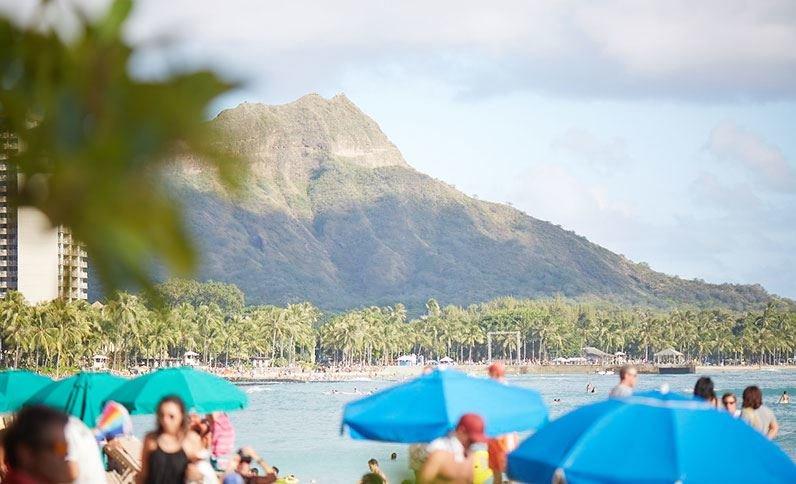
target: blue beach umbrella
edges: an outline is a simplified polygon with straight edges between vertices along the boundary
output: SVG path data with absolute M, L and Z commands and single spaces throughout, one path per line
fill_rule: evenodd
M 690 396 L 655 391 L 638 394 L 624 399 L 609 400 L 581 407 L 550 423 L 524 442 L 508 456 L 508 475 L 513 480 L 534 483 L 551 483 L 555 477 L 569 484 L 592 483 L 684 483 L 747 482 L 796 483 L 796 466 L 781 449 L 747 424 Z
M 405 383 L 397 385 L 356 401 L 349 403 L 345 406 L 341 431 L 348 427 L 350 436 L 355 439 L 408 443 L 428 442 L 451 431 L 463 414 L 472 412 L 480 415 L 485 421 L 487 435 L 495 436 L 511 432 L 534 429 L 547 422 L 547 409 L 539 393 L 533 390 L 501 383 L 490 379 L 473 377 L 451 369 L 434 371 Z

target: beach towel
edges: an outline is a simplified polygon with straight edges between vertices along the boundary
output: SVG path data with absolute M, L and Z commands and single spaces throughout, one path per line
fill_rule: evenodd
M 225 456 L 233 453 L 235 449 L 235 431 L 226 413 L 220 412 L 213 413 L 212 435 L 211 448 L 213 456 L 218 457 Z
M 128 435 L 132 434 L 132 421 L 126 408 L 114 401 L 108 401 L 99 417 L 97 419 L 97 424 L 95 428 L 95 434 L 98 440 L 106 440 L 123 435 Z

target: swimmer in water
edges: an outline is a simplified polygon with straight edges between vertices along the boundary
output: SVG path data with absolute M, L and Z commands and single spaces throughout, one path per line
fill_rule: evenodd
M 779 399 L 778 402 L 780 404 L 789 404 L 790 399 L 788 394 L 787 391 L 783 391 L 783 393 Z

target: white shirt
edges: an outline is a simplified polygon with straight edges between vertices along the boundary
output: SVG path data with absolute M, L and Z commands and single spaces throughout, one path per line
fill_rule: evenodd
M 609 398 L 622 398 L 632 396 L 634 390 L 629 386 L 620 383 L 611 390 L 609 394 Z
M 77 484 L 102 484 L 106 483 L 106 473 L 101 459 L 99 447 L 92 431 L 80 420 L 71 415 L 64 431 L 67 444 L 67 453 L 66 460 L 77 463 L 78 467 L 78 476 L 74 483 Z
M 447 436 L 436 439 L 429 444 L 426 449 L 429 455 L 430 454 L 437 451 L 443 451 L 451 453 L 455 462 L 465 462 L 465 450 L 462 444 L 455 435 L 449 435 Z

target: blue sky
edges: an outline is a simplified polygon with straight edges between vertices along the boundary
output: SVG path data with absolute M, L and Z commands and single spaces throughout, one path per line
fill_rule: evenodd
M 244 102 L 285 103 L 313 91 L 329 97 L 341 91 L 377 121 L 412 166 L 483 199 L 510 203 L 531 215 L 569 228 L 608 248 L 667 273 L 714 282 L 760 283 L 774 293 L 796 298 L 796 49 L 796 3 L 788 1 L 625 1 L 585 2 L 356 1 L 312 2 L 145 0 L 137 2 L 128 34 L 132 41 L 147 48 L 132 67 L 144 75 L 155 75 L 167 68 L 210 66 L 243 83 L 241 89 L 218 101 L 217 110 Z M 97 10 L 106 1 L 79 2 Z

